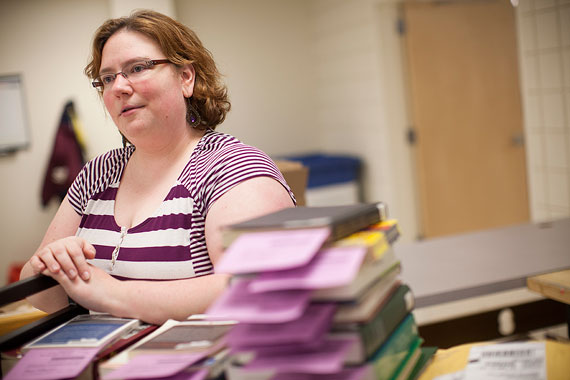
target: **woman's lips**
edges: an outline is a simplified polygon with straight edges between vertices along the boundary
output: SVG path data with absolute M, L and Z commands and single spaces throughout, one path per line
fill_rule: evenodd
M 127 106 L 122 110 L 120 115 L 123 116 L 127 116 L 133 113 L 137 110 L 143 107 L 144 106 Z

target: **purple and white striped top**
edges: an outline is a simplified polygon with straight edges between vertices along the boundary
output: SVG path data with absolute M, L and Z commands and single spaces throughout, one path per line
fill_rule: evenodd
M 82 217 L 80 225 L 76 235 L 84 238 L 96 247 L 96 258 L 90 262 L 119 279 L 134 279 L 165 280 L 189 278 L 213 273 L 213 266 L 207 251 L 205 236 L 205 221 L 207 213 L 212 204 L 227 191 L 244 180 L 260 176 L 268 176 L 280 182 L 288 191 L 294 201 L 294 196 L 279 170 L 271 159 L 259 149 L 244 144 L 230 135 L 208 130 L 197 145 L 184 169 L 159 208 L 147 219 L 138 225 L 128 229 L 117 225 L 114 218 L 114 204 L 122 173 L 135 148 L 131 146 L 112 150 L 88 162 L 77 177 L 68 192 L 68 199 L 72 206 Z

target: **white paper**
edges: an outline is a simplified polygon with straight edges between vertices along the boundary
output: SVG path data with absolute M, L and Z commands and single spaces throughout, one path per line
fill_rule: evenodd
M 480 379 L 493 380 L 546 380 L 546 363 L 545 346 L 544 342 L 527 342 L 523 343 L 506 343 L 472 347 L 469 354 L 468 363 L 466 367 L 464 380 L 476 380 Z
M 464 380 L 465 372 L 466 371 L 462 370 L 460 371 L 438 376 L 433 379 L 434 380 Z

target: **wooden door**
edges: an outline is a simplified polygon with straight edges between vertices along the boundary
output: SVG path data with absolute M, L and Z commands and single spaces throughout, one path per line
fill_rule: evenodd
M 411 91 L 412 117 L 416 134 L 416 158 L 421 220 L 420 230 L 425 238 L 471 231 L 525 222 L 529 217 L 522 121 L 521 99 L 519 85 L 514 12 L 508 0 L 485 1 L 460 1 L 439 3 L 413 2 L 404 5 L 406 51 L 408 59 Z

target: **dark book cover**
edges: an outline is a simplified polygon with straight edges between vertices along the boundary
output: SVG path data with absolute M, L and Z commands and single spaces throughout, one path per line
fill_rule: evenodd
M 242 233 L 249 232 L 329 227 L 331 234 L 328 241 L 337 240 L 381 221 L 385 209 L 382 203 L 369 203 L 335 206 L 309 207 L 301 207 L 287 208 L 240 223 L 228 226 L 223 233 L 223 239 L 226 246 Z

